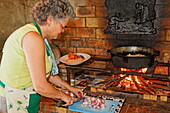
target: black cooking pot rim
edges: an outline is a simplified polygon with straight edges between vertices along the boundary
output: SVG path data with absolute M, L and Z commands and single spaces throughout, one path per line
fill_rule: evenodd
M 121 55 L 120 53 L 131 53 L 140 52 L 143 53 L 141 52 L 146 53 L 148 54 L 144 54 L 146 55 L 142 57 L 149 57 L 155 55 L 157 55 L 158 56 L 160 52 L 155 50 L 152 48 L 141 46 L 119 46 L 121 47 L 116 47 L 109 50 L 107 50 L 107 52 L 113 54 L 111 55 L 115 55 L 125 57 L 132 57 L 130 56 Z

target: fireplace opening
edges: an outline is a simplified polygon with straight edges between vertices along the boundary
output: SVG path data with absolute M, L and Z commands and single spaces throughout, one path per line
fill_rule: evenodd
M 136 93 L 142 94 L 159 95 L 163 95 L 170 96 L 170 83 L 168 79 L 163 79 L 152 77 L 140 76 L 128 74 L 112 74 L 112 76 L 111 77 L 107 77 L 103 79 L 100 79 L 98 78 L 92 82 L 89 86 L 93 88 L 99 88 L 105 90 L 109 90 L 121 92 Z M 121 72 L 129 72 L 146 73 L 148 69 L 148 68 L 137 69 L 133 69 L 119 68 Z
M 94 56 L 91 59 L 84 63 L 80 65 L 76 66 L 66 66 L 67 70 L 68 78 L 69 82 L 71 73 L 75 73 L 73 74 L 77 76 L 74 78 L 76 82 L 76 86 L 85 87 L 97 89 L 104 91 L 112 91 L 129 93 L 133 93 L 142 94 L 170 96 L 170 80 L 169 82 L 170 74 L 170 63 L 165 63 L 156 61 L 155 60 L 151 66 L 150 66 L 139 68 L 127 68 L 116 66 L 114 64 L 112 60 L 112 59 L 103 58 L 99 58 Z M 99 68 L 93 67 L 94 65 L 92 64 L 96 61 L 100 61 L 109 62 L 110 65 L 106 65 L 108 66 L 104 68 Z M 157 73 L 154 72 L 158 69 L 156 68 L 166 68 L 167 74 Z M 89 70 L 90 72 L 99 73 L 92 77 L 91 78 L 91 74 L 88 74 Z M 143 55 L 137 56 L 136 55 L 132 57 L 136 57 L 139 59 L 144 56 Z M 145 47 L 145 51 L 147 50 L 151 51 L 153 49 L 146 49 Z M 139 61 L 137 65 L 141 65 Z M 140 48 L 142 51 L 143 49 Z

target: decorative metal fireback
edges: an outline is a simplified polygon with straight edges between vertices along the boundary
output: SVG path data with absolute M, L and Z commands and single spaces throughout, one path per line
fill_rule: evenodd
M 153 22 L 156 18 L 156 14 L 154 9 L 156 0 L 106 0 L 105 3 L 106 6 L 108 11 L 108 18 L 107 16 L 108 21 L 108 25 L 106 29 L 104 31 L 105 34 L 156 34 L 157 31 L 156 30 L 154 27 L 154 23 Z

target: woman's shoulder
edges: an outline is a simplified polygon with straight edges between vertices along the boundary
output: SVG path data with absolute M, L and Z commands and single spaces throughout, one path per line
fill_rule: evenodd
M 25 35 L 23 38 L 23 42 L 30 43 L 31 43 L 32 46 L 35 42 L 35 45 L 37 45 L 41 43 L 43 46 L 44 42 L 43 38 L 38 32 L 34 31 L 31 31 L 26 34 Z
M 29 38 L 38 39 L 43 41 L 43 40 L 42 36 L 37 32 L 35 31 L 31 31 L 29 32 L 26 34 L 25 34 L 24 38 Z
M 10 37 L 14 37 L 19 38 L 17 37 L 22 37 L 29 32 L 38 32 L 35 27 L 30 24 L 27 24 L 23 26 L 14 31 L 9 37 L 10 39 Z
M 28 31 L 26 32 L 33 31 L 38 32 L 35 26 L 34 26 L 30 24 L 27 24 L 23 26 L 18 29 L 18 30 L 23 31 Z

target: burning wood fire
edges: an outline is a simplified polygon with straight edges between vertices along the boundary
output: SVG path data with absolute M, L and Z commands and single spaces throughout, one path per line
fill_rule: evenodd
M 119 91 L 128 92 L 132 92 L 146 94 L 159 95 L 163 95 L 170 96 L 170 84 L 169 80 L 162 80 L 154 78 L 149 77 L 145 77 L 132 75 L 123 74 L 119 74 L 117 75 L 112 75 L 112 77 L 109 77 L 99 81 L 99 82 L 93 84 L 92 87 L 101 88 L 107 90 Z M 130 69 L 120 68 L 121 71 L 130 71 L 142 73 L 146 73 L 146 72 L 148 68 L 136 69 Z

